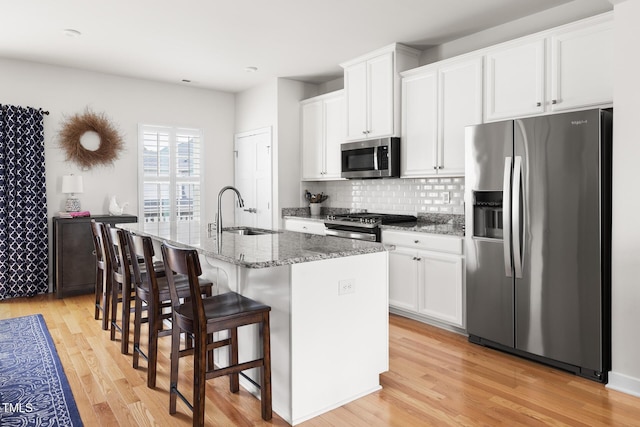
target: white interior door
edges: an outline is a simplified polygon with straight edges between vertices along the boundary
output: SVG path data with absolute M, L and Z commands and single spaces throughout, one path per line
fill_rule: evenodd
M 259 130 L 236 134 L 234 147 L 235 153 L 235 185 L 242 195 L 244 202 L 244 207 L 239 209 L 236 205 L 235 220 L 238 225 L 272 229 L 272 165 L 271 128 L 264 128 Z

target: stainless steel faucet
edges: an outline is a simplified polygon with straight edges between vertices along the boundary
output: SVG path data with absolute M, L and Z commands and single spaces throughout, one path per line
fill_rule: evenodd
M 220 191 L 218 195 L 218 203 L 216 219 L 216 232 L 219 237 L 222 231 L 222 217 L 221 202 L 223 193 L 227 190 L 232 190 L 236 193 L 238 200 L 238 204 L 240 208 L 244 207 L 244 202 L 238 189 L 232 186 L 224 186 Z

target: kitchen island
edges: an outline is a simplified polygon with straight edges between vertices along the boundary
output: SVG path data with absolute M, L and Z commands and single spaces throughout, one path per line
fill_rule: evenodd
M 158 245 L 161 241 L 193 248 L 199 252 L 204 276 L 219 283 L 217 292 L 222 293 L 231 290 L 271 306 L 271 346 L 273 410 L 290 424 L 294 425 L 380 389 L 379 374 L 388 370 L 388 251 L 379 243 L 285 231 L 274 232 L 255 230 L 230 229 L 218 235 L 207 231 L 177 235 L 169 231 L 177 226 L 164 223 L 167 231 L 135 223 L 118 225 L 123 229 L 152 237 Z M 254 325 L 239 329 L 241 361 L 253 358 L 259 350 L 258 328 Z M 241 378 L 241 384 L 255 395 L 260 395 L 251 381 L 258 382 L 258 373 L 249 371 L 246 378 Z M 223 364 L 227 359 L 225 354 L 218 354 L 216 360 Z

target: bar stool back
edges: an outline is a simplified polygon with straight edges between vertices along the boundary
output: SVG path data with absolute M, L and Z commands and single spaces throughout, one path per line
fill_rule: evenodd
M 127 244 L 124 230 L 112 227 L 106 224 L 105 241 L 111 262 L 111 274 L 112 284 L 110 337 L 112 341 L 116 339 L 116 331 L 121 333 L 121 354 L 128 354 L 128 350 L 131 312 L 135 309 L 131 306 L 131 302 L 135 299 L 135 291 L 131 285 L 131 264 L 126 247 Z M 121 324 L 118 324 L 118 304 L 121 304 Z
M 103 223 L 95 221 L 93 218 L 90 223 L 94 245 L 94 249 L 96 260 L 95 299 L 95 318 L 97 321 L 100 317 L 100 312 L 102 312 L 102 329 L 107 330 L 109 326 L 109 313 L 111 293 L 111 270 L 110 257 L 106 256 L 104 240 L 104 227 Z
M 171 321 L 171 298 L 168 284 L 165 274 L 164 265 L 162 265 L 162 275 L 158 278 L 153 242 L 150 237 L 137 235 L 124 231 L 127 241 L 130 259 L 140 259 L 142 263 L 132 263 L 132 285 L 135 289 L 134 320 L 133 367 L 137 369 L 139 365 L 139 357 L 142 356 L 148 362 L 147 377 L 147 387 L 155 388 L 158 356 L 158 338 L 170 335 L 172 327 L 165 329 L 165 321 Z M 187 276 L 181 276 L 174 279 L 179 298 L 188 298 L 190 294 L 190 288 Z M 149 328 L 147 349 L 146 353 L 140 348 L 141 330 L 142 323 L 147 323 Z M 210 281 L 200 281 L 201 290 L 205 296 L 211 296 L 214 283 Z M 143 319 L 142 312 L 146 309 L 147 317 Z
M 167 275 L 173 310 L 173 325 L 171 353 L 170 404 L 170 414 L 176 414 L 177 397 L 181 398 L 193 412 L 193 426 L 204 426 L 205 402 L 205 380 L 229 374 L 231 393 L 239 392 L 239 372 L 252 368 L 260 368 L 261 414 L 264 420 L 272 419 L 270 344 L 270 332 L 269 319 L 270 307 L 233 292 L 203 298 L 198 278 L 202 273 L 198 255 L 195 250 L 176 247 L 164 242 L 161 247 L 166 271 L 171 271 L 188 276 L 190 288 L 190 301 L 181 304 L 173 275 Z M 256 323 L 260 326 L 262 357 L 249 362 L 239 363 L 237 327 Z M 194 355 L 193 405 L 178 391 L 178 379 L 179 357 Z M 207 354 L 217 347 L 229 346 L 229 365 L 216 369 L 213 363 L 207 363 Z M 193 349 L 180 350 L 180 332 L 192 335 L 195 341 Z M 229 330 L 229 338 L 213 342 L 213 332 Z

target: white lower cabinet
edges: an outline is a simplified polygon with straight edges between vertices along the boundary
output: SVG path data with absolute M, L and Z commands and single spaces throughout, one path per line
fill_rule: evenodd
M 389 253 L 389 259 L 390 267 L 389 272 L 390 276 L 389 280 L 390 284 L 389 289 L 389 305 L 395 307 L 415 312 L 418 312 L 418 273 L 419 269 L 416 262 L 417 255 L 415 250 L 406 249 L 401 247 L 395 247 L 397 248 Z
M 458 327 L 463 327 L 463 303 L 462 268 L 463 264 L 461 256 L 419 251 L 417 257 L 419 272 L 418 303 L 418 311 L 422 314 Z
M 284 227 L 286 230 L 305 233 L 321 235 L 326 235 L 326 229 L 324 223 L 320 221 L 309 220 L 294 218 L 285 218 L 284 221 Z
M 462 237 L 431 235 L 424 233 L 419 233 L 384 230 L 382 236 L 383 243 L 395 245 L 396 249 L 390 252 L 389 261 L 389 304 L 392 311 L 422 321 L 448 325 L 458 328 L 464 329 L 464 266 L 462 250 Z

